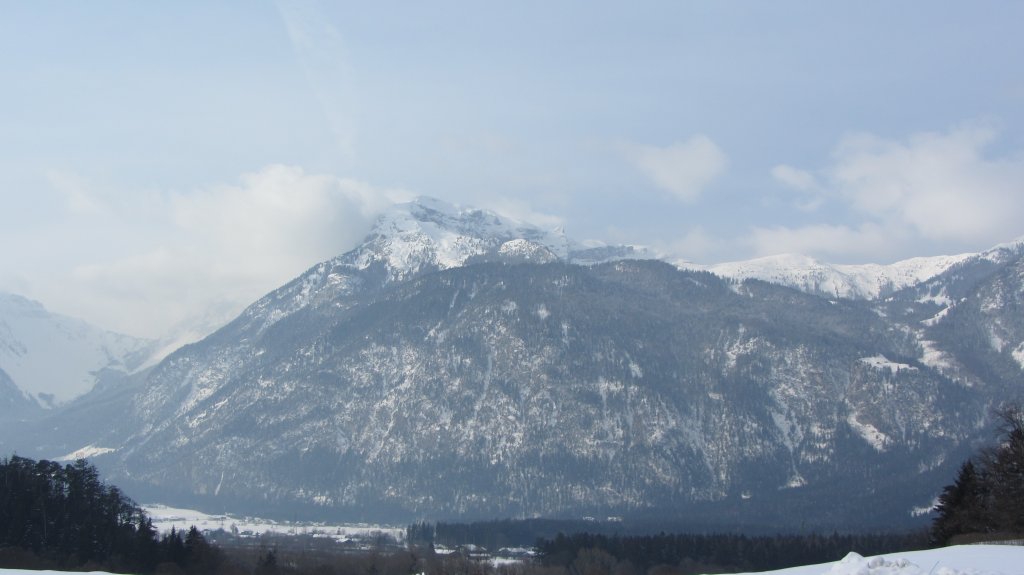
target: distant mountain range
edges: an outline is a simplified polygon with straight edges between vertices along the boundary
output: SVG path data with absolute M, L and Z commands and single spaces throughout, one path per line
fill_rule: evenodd
M 1019 398 L 1024 376 L 1024 247 L 1019 241 L 979 254 L 909 260 L 888 266 L 830 266 L 792 255 L 699 269 L 659 261 L 643 248 L 582 246 L 564 236 L 488 213 L 424 199 L 394 207 L 356 249 L 320 264 L 251 305 L 237 319 L 201 341 L 185 346 L 158 364 L 40 415 L 0 429 L 5 442 L 28 456 L 58 457 L 84 449 L 112 479 L 149 498 L 247 509 L 347 515 L 381 519 L 671 514 L 710 524 L 760 523 L 782 529 L 806 527 L 862 528 L 894 524 L 894 516 L 911 524 L 978 441 L 986 440 L 991 406 Z M 16 397 L 0 374 L 0 400 Z
M 88 392 L 103 382 L 118 378 L 138 369 L 152 354 L 153 342 L 103 330 L 80 320 L 48 312 L 40 303 L 12 294 L 0 293 L 0 375 L 0 386 L 13 386 L 17 389 L 0 394 L 0 400 L 20 403 L 28 409 L 35 407 L 51 409 Z
M 757 279 L 795 288 L 811 294 L 834 298 L 875 299 L 888 296 L 900 290 L 939 275 L 951 267 L 974 257 L 984 257 L 984 254 L 964 254 L 951 256 L 919 257 L 901 261 L 887 265 L 870 264 L 856 265 L 838 265 L 819 262 L 810 257 L 792 254 L 784 254 L 745 261 L 725 263 L 709 266 L 695 266 L 695 269 L 704 269 L 721 276 L 736 279 Z

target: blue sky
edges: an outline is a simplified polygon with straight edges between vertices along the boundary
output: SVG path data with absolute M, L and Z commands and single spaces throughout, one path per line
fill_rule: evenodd
M 210 309 L 233 311 L 317 262 L 351 248 L 387 203 L 420 194 L 491 209 L 544 225 L 563 225 L 573 238 L 644 244 L 703 264 L 794 251 L 837 263 L 888 262 L 907 257 L 980 250 L 1023 235 L 1024 231 L 1024 34 L 1024 2 L 312 2 L 101 2 L 4 2 L 0 8 L 0 242 L 0 289 L 38 298 L 51 308 L 129 333 L 155 336 Z

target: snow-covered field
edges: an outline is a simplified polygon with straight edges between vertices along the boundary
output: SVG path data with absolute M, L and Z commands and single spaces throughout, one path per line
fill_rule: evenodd
M 193 525 L 201 531 L 222 529 L 243 536 L 257 537 L 264 534 L 295 535 L 309 535 L 317 537 L 328 537 L 340 541 L 371 539 L 381 535 L 389 536 L 399 542 L 405 541 L 405 527 L 399 527 L 368 524 L 359 524 L 273 521 L 259 518 L 234 516 L 229 514 L 213 515 L 194 510 L 175 508 L 157 504 L 142 505 L 144 510 L 152 520 L 155 528 L 162 533 L 168 532 L 173 528 L 177 530 L 187 530 Z
M 838 562 L 798 567 L 764 573 L 760 575 L 1024 575 L 1024 547 L 1018 546 L 984 545 L 969 545 L 922 551 L 908 552 L 865 558 L 853 552 Z M 0 569 L 0 575 L 63 575 L 62 572 Z M 492 565 L 502 565 L 506 562 L 496 563 L 492 561 Z
M 905 552 L 867 558 L 854 553 L 837 562 L 791 568 L 762 574 L 781 575 L 1024 575 L 1024 547 L 999 545 L 964 545 L 924 551 Z

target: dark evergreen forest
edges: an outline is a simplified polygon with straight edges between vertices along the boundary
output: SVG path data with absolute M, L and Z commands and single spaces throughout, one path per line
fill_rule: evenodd
M 88 569 L 150 573 L 163 563 L 197 573 L 214 573 L 221 560 L 220 552 L 209 544 L 194 527 L 185 535 L 173 532 L 160 538 L 143 510 L 116 487 L 106 485 L 100 480 L 96 469 L 83 460 L 65 465 L 45 460 L 39 461 L 16 456 L 0 460 L 0 567 L 30 569 Z
M 963 463 L 953 484 L 946 486 L 940 496 L 937 509 L 938 515 L 933 524 L 932 537 L 934 545 L 939 545 L 1000 539 L 1024 539 L 1024 410 L 1017 404 L 1000 409 L 996 414 L 999 424 L 997 428 L 998 438 L 996 445 L 983 449 L 973 458 Z
M 859 535 L 781 535 L 754 537 L 732 534 L 663 534 L 622 537 L 590 534 L 560 535 L 553 539 L 537 542 L 542 565 L 554 567 L 563 567 L 576 572 L 648 572 L 659 566 L 665 571 L 675 573 L 722 573 L 746 571 L 764 571 L 836 561 L 853 550 L 865 556 L 925 548 L 928 538 L 922 533 Z

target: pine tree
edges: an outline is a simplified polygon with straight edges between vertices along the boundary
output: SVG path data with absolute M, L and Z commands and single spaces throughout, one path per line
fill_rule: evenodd
M 980 478 L 973 462 L 968 460 L 961 466 L 954 484 L 945 487 L 939 498 L 937 509 L 938 516 L 933 523 L 932 532 L 932 542 L 937 545 L 946 544 L 954 535 L 986 531 L 987 506 L 986 487 Z
M 82 459 L 66 466 L 50 461 L 36 461 L 16 456 L 0 461 L 0 546 L 20 549 L 34 556 L 64 567 L 74 568 L 89 563 L 105 565 L 122 570 L 145 570 L 148 559 L 155 544 L 155 532 L 142 510 L 115 487 L 105 485 L 100 481 L 97 470 Z
M 1000 408 L 996 413 L 1000 440 L 996 446 L 982 450 L 975 463 L 969 460 L 962 465 L 953 484 L 945 487 L 939 498 L 938 515 L 933 523 L 931 535 L 933 544 L 938 545 L 948 544 L 956 535 L 985 533 L 1024 534 L 1024 411 L 1018 404 Z
M 161 558 L 163 561 L 175 564 L 181 567 L 185 567 L 186 557 L 186 553 L 184 543 L 180 534 L 173 526 L 171 532 L 163 537 L 160 542 L 161 554 Z
M 992 504 L 990 516 L 996 530 L 1008 533 L 1024 533 L 1024 411 L 1017 405 L 998 410 L 997 415 L 1000 421 L 999 431 L 1002 438 L 1000 444 L 983 452 L 983 459 L 991 489 Z
M 187 571 L 193 574 L 210 575 L 216 572 L 223 559 L 220 550 L 210 545 L 196 527 L 192 525 L 185 538 L 184 543 Z

